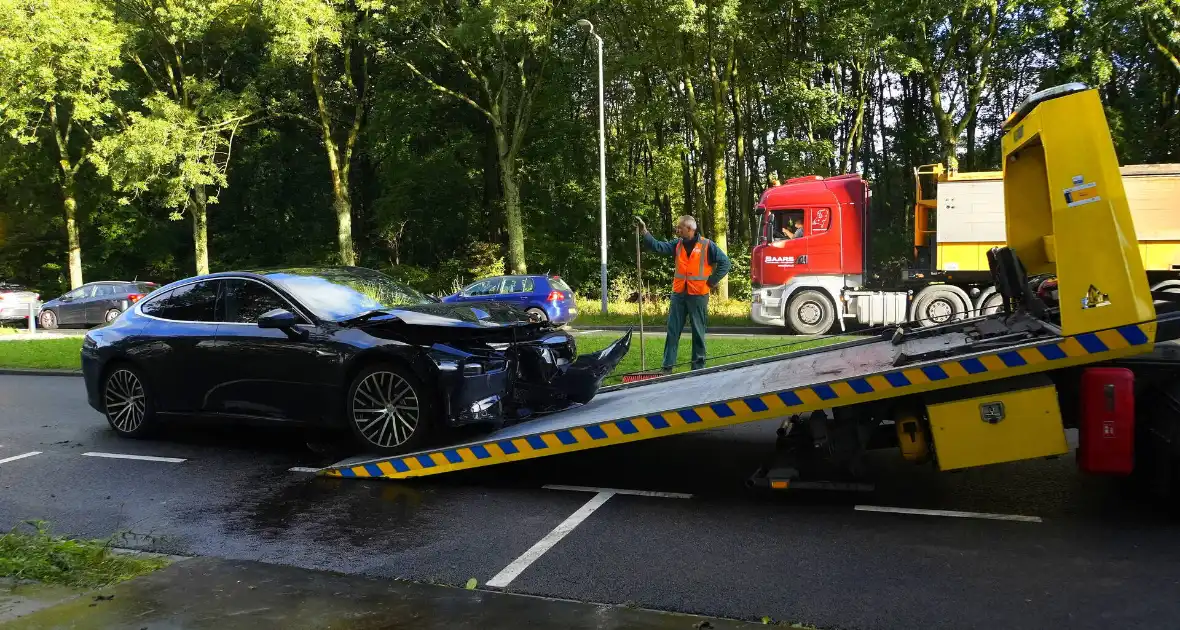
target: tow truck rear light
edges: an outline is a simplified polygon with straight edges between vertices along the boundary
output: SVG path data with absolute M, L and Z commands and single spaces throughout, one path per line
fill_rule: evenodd
M 548 296 L 547 301 L 554 302 L 561 301 L 564 297 L 563 293 L 559 291 L 553 290 Z
M 134 293 L 127 296 L 130 303 L 134 304 L 145 296 L 146 294 Z

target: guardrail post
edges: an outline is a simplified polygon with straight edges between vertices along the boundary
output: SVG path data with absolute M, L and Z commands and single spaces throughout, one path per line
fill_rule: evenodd
M 30 334 L 35 334 L 36 330 L 36 316 L 34 312 L 34 300 L 30 300 L 27 304 L 28 317 L 28 330 Z

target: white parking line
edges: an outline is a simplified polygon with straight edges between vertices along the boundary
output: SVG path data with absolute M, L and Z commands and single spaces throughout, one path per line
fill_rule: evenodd
M 1041 517 L 1020 515 L 983 513 L 959 511 L 931 510 L 923 509 L 889 507 L 865 505 L 857 505 L 853 508 L 858 511 L 893 513 L 916 515 L 951 517 L 956 518 L 970 518 L 994 520 L 1039 523 L 1043 522 Z
M 609 499 L 614 493 L 610 491 L 602 491 L 597 494 L 539 541 L 532 547 L 489 580 L 486 585 L 490 587 L 505 587 L 510 583 L 534 562 L 555 545 Z
M 307 467 L 297 467 L 288 468 L 288 472 L 307 473 L 318 473 L 321 469 L 317 468 Z
M 0 459 L 0 464 L 6 463 L 33 456 L 41 454 L 41 452 L 33 451 L 35 452 L 29 452 L 19 455 L 8 457 L 9 458 Z
M 136 460 L 169 463 L 182 463 L 188 460 L 183 458 L 163 457 L 114 453 L 96 452 L 87 452 L 81 455 L 86 456 L 104 458 Z
M 639 496 L 684 499 L 691 499 L 693 495 L 682 493 L 636 490 L 575 486 L 551 484 L 549 485 L 544 485 L 542 489 L 570 491 L 591 492 L 597 493 L 606 492 L 615 494 Z

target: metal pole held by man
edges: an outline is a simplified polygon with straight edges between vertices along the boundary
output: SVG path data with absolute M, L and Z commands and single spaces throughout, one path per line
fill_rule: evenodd
M 695 218 L 687 215 L 679 217 L 676 228 L 677 238 L 666 241 L 658 241 L 651 235 L 642 219 L 635 217 L 636 225 L 643 233 L 644 244 L 651 250 L 659 254 L 673 256 L 676 265 L 668 318 L 662 369 L 666 373 L 670 373 L 677 362 L 679 339 L 687 320 L 690 326 L 692 337 L 692 370 L 705 368 L 708 301 L 710 292 L 731 270 L 731 261 L 714 242 L 701 236 Z

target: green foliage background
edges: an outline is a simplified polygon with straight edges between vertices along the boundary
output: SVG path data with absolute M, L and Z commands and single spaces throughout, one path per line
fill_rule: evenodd
M 757 223 L 752 209 L 763 189 L 790 176 L 858 171 L 873 182 L 874 260 L 882 265 L 907 255 L 913 166 L 955 159 L 962 171 L 999 168 L 999 126 L 1021 100 L 1038 88 L 1080 79 L 1101 89 L 1123 163 L 1180 162 L 1180 0 L 635 0 L 265 0 L 0 0 L 0 277 L 54 295 L 70 285 L 59 131 L 71 160 L 84 160 L 74 182 L 84 278 L 168 281 L 196 273 L 191 219 L 199 188 L 206 197 L 211 270 L 333 263 L 345 258 L 338 232 L 340 208 L 350 218 L 357 263 L 391 273 L 429 293 L 449 293 L 457 284 L 510 268 L 512 232 L 520 229 L 529 271 L 560 274 L 584 295 L 596 294 L 598 278 L 598 176 L 596 43 L 575 21 L 588 18 L 605 41 L 609 251 L 613 291 L 621 298 L 636 288 L 633 215 L 643 215 L 658 236 L 669 236 L 676 215 L 696 214 L 707 237 L 724 224 L 735 265 L 730 296 L 749 297 L 749 249 Z M 503 100 L 508 137 L 521 128 L 519 149 L 505 162 L 491 110 Z M 657 292 L 666 288 L 671 262 L 645 257 L 644 282 Z M 53 45 L 62 64 L 29 66 L 24 54 Z M 505 181 L 519 188 L 520 226 L 508 220 Z M 179 66 L 187 73 L 184 96 L 160 79 Z M 73 128 L 46 123 L 49 106 L 76 119 Z M 74 30 L 30 29 L 31 17 L 55 17 L 41 22 Z M 176 60 L 158 61 L 159 52 L 175 51 Z

